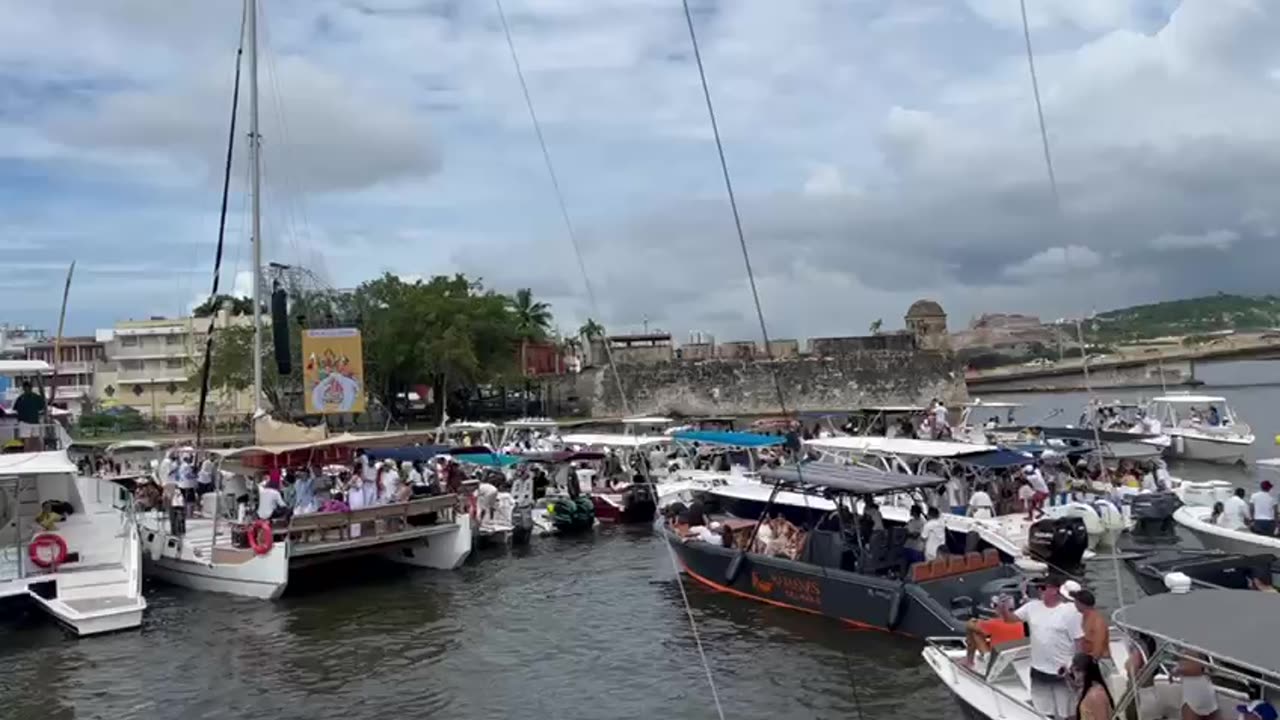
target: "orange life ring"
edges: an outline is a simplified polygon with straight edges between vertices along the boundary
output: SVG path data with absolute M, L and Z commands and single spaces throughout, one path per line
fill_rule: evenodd
M 61 536 L 51 533 L 42 533 L 33 538 L 28 547 L 29 557 L 32 563 L 42 568 L 54 567 L 63 563 L 68 555 L 68 547 L 65 541 Z M 55 550 L 53 557 L 48 557 L 44 552 L 47 547 Z
M 269 522 L 260 519 L 251 524 L 248 530 L 247 537 L 250 545 L 256 554 L 261 555 L 265 555 L 272 549 L 273 543 L 273 539 L 272 528 Z

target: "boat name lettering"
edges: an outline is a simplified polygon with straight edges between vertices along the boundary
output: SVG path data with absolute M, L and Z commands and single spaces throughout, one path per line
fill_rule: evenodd
M 805 578 L 776 574 L 762 574 L 752 571 L 751 578 L 752 587 L 758 592 L 768 595 L 780 595 L 788 601 L 809 606 L 819 606 L 821 602 L 821 585 L 817 579 Z

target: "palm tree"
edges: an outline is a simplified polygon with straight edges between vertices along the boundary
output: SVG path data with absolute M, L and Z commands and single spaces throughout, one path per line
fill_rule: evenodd
M 602 337 L 604 333 L 604 327 L 592 318 L 588 318 L 584 324 L 579 328 L 579 334 L 589 342 L 594 339 Z
M 530 288 L 522 288 L 517 290 L 511 302 L 512 310 L 515 316 L 515 329 L 521 343 L 521 354 L 520 361 L 522 374 L 527 374 L 527 364 L 526 355 L 528 342 L 545 339 L 550 329 L 552 320 L 549 304 L 533 300 Z
M 876 335 L 880 334 L 882 327 L 883 323 L 882 319 L 876 319 L 870 326 L 870 332 L 872 335 Z

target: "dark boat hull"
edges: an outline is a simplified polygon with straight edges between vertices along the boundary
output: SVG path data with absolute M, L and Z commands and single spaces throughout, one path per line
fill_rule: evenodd
M 686 574 L 698 582 L 715 590 L 777 606 L 830 617 L 859 628 L 874 629 L 922 638 L 937 635 L 953 635 L 964 631 L 964 620 L 950 611 L 950 598 L 979 597 L 983 584 L 1008 577 L 1013 571 L 1003 566 L 929 582 L 932 587 L 876 576 L 864 575 L 785 559 L 746 553 L 701 542 L 686 542 L 667 528 L 662 528 L 664 540 L 670 544 Z

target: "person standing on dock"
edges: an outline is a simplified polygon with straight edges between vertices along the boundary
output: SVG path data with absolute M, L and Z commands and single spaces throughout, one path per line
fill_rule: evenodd
M 1006 607 L 999 609 L 1005 621 L 1019 620 L 1026 623 L 1029 629 L 1031 655 L 1030 686 L 1032 702 L 1035 709 L 1052 720 L 1065 720 L 1073 715 L 1074 709 L 1073 694 L 1064 677 L 1076 651 L 1075 641 L 1081 622 L 1081 616 L 1072 603 L 1065 601 L 1059 592 L 1064 580 L 1060 576 L 1051 575 L 1045 580 L 1039 599 L 1032 600 L 1012 612 Z

